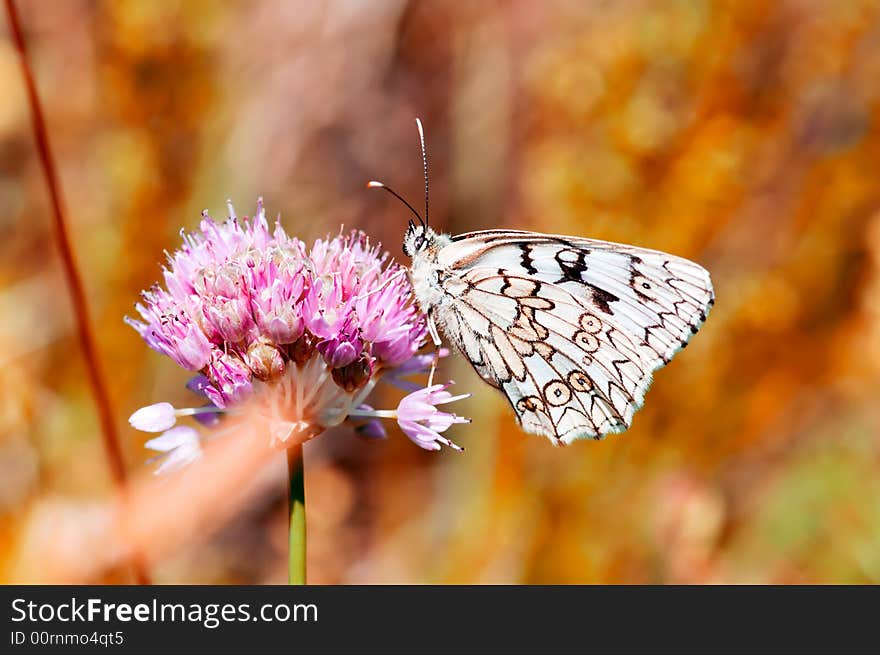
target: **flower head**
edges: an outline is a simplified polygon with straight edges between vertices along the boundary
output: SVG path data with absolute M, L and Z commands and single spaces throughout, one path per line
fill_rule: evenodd
M 164 272 L 164 288 L 156 285 L 144 293 L 142 302 L 136 305 L 141 320 L 125 318 L 153 349 L 172 358 L 180 366 L 198 373 L 188 386 L 211 402 L 207 407 L 179 411 L 164 402 L 138 411 L 130 418 L 133 426 L 150 431 L 169 429 L 180 414 L 192 414 L 206 424 L 222 410 L 233 411 L 247 401 L 272 422 L 272 433 L 282 445 L 302 441 L 365 410 L 360 409 L 378 379 L 387 372 L 406 374 L 423 367 L 412 360 L 427 338 L 425 319 L 413 302 L 412 290 L 403 268 L 394 263 L 360 231 L 316 241 L 311 248 L 285 232 L 278 222 L 271 230 L 260 202 L 255 218 L 238 220 L 230 205 L 230 218 L 219 224 L 205 212 L 197 232 L 183 235 L 183 246 L 169 256 Z M 445 431 L 443 412 L 432 418 L 415 418 L 413 400 L 403 405 L 411 415 L 407 435 L 420 434 L 420 444 L 445 442 L 430 435 Z M 443 396 L 436 391 L 424 401 L 435 406 Z M 161 436 L 150 443 L 166 445 Z

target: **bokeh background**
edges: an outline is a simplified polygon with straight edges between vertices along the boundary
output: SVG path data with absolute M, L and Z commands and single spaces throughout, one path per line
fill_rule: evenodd
M 142 290 L 158 278 L 163 250 L 177 247 L 180 228 L 194 228 L 203 207 L 222 217 L 226 198 L 249 215 L 259 195 L 292 233 L 307 241 L 345 226 L 365 229 L 398 257 L 407 212 L 385 194 L 365 191 L 364 182 L 377 177 L 420 203 L 421 163 L 413 117 L 425 121 L 432 175 L 432 222 L 451 232 L 504 227 L 583 235 L 660 249 L 697 260 L 713 272 L 718 302 L 698 337 L 661 372 L 628 433 L 560 449 L 519 431 L 505 402 L 480 382 L 461 359 L 444 362 L 443 374 L 474 395 L 457 409 L 475 419 L 452 435 L 467 452 L 422 452 L 393 427 L 387 441 L 365 443 L 343 428 L 306 445 L 310 582 L 321 583 L 880 583 L 880 32 L 880 4 L 875 0 L 657 0 L 510 2 L 397 1 L 26 1 L 20 7 L 69 210 L 70 226 L 129 468 L 134 474 L 149 471 L 143 436 L 125 423 L 133 409 L 162 399 L 191 405 L 183 371 L 146 347 L 122 321 Z M 72 525 L 113 494 L 59 260 L 18 62 L 4 21 L 0 38 L 0 579 L 19 583 L 42 579 L 27 551 L 41 535 L 63 547 L 66 534 L 46 532 L 47 506 L 65 514 Z M 214 529 L 182 543 L 150 566 L 154 580 L 167 583 L 260 583 L 285 581 L 285 477 L 279 464 L 261 473 L 261 491 Z M 128 572 L 115 569 L 91 581 L 128 582 Z

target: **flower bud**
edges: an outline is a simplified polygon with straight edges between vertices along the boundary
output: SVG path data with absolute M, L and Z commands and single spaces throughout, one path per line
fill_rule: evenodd
M 332 376 L 337 385 L 348 392 L 352 392 L 363 387 L 370 378 L 372 374 L 372 363 L 369 357 L 365 355 L 355 361 L 343 367 L 332 369 Z
M 263 381 L 267 381 L 275 378 L 279 376 L 283 373 L 285 365 L 285 361 L 281 353 L 275 346 L 264 340 L 257 340 L 248 349 L 246 357 L 246 361 L 247 365 L 257 378 Z
M 289 345 L 287 349 L 291 360 L 299 366 L 301 366 L 312 357 L 314 350 L 314 340 L 309 334 L 303 334 L 297 341 Z
M 169 429 L 176 423 L 177 419 L 174 407 L 169 402 L 162 402 L 144 407 L 133 413 L 129 418 L 129 422 L 135 429 L 148 432 L 161 432 Z

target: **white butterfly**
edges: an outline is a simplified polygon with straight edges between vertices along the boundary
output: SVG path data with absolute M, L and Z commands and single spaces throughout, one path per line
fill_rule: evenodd
M 599 438 L 628 428 L 650 385 L 653 371 L 667 364 L 700 328 L 715 300 L 709 272 L 694 262 L 658 251 L 584 238 L 508 230 L 487 230 L 452 236 L 437 233 L 427 225 L 427 166 L 421 122 L 417 119 L 422 145 L 426 182 L 425 220 L 395 191 L 376 181 L 371 186 L 384 188 L 404 202 L 418 218 L 419 224 L 410 221 L 402 249 L 412 260 L 409 274 L 418 304 L 426 315 L 434 345 L 440 347 L 440 333 L 457 346 L 484 381 L 504 392 L 525 431 L 546 436 L 555 444 L 566 444 L 583 437 Z

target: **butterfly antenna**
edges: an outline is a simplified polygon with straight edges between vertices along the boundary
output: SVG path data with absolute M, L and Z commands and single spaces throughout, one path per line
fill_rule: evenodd
M 407 201 L 399 194 L 391 188 L 378 181 L 372 180 L 367 183 L 367 188 L 381 188 L 391 194 L 404 204 L 413 214 L 418 220 L 421 225 L 427 227 L 427 223 L 408 201 Z
M 429 214 L 429 186 L 428 163 L 423 126 L 418 116 L 415 120 L 419 134 L 421 148 L 423 163 L 425 190 L 425 211 L 424 222 L 426 228 L 428 226 Z

